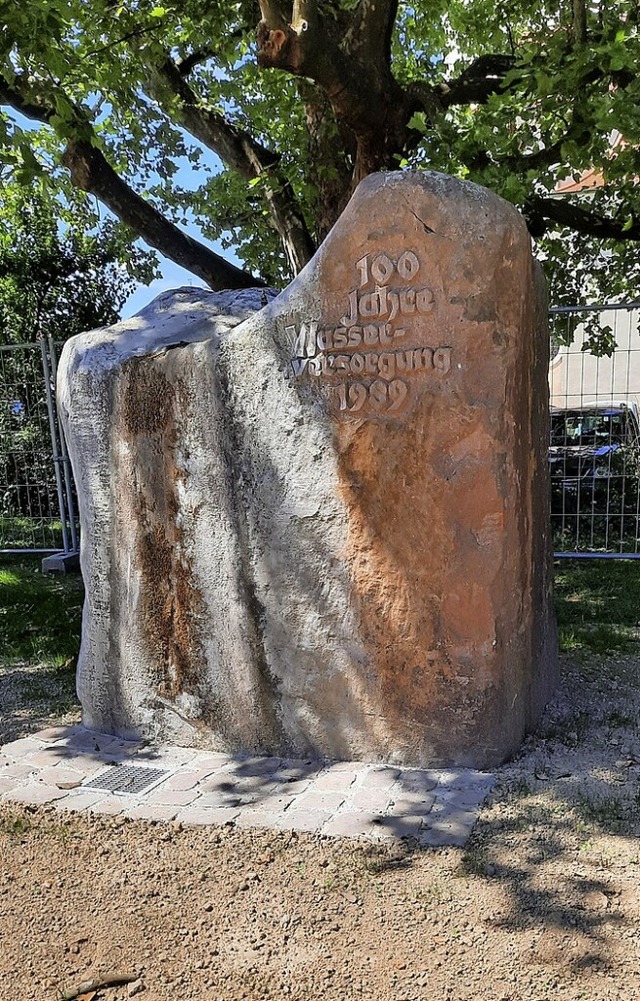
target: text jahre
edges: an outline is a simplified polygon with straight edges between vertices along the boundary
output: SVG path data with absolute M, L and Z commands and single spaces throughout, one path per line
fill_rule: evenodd
M 390 291 L 387 286 L 377 287 L 375 291 L 359 293 L 356 289 L 349 293 L 349 314 L 342 317 L 339 322 L 346 327 L 356 324 L 359 318 L 385 317 L 392 321 L 397 315 L 406 316 L 417 313 L 427 313 L 432 310 L 434 303 L 434 295 L 431 289 L 427 288 Z

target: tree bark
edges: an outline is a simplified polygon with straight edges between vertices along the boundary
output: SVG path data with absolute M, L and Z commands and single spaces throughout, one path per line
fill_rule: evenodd
M 314 205 L 316 234 L 319 244 L 323 241 L 345 208 L 352 190 L 353 166 L 356 149 L 352 134 L 339 128 L 327 97 L 319 87 L 306 78 L 299 81 L 299 93 L 304 104 L 309 144 L 308 152 L 310 180 L 317 193 Z
M 315 253 L 316 248 L 290 183 L 279 168 L 280 157 L 259 144 L 248 134 L 235 126 L 218 113 L 207 107 L 187 82 L 176 64 L 168 56 L 162 65 L 154 67 L 149 78 L 149 93 L 168 113 L 172 113 L 183 127 L 219 156 L 227 165 L 247 179 L 264 178 L 261 191 L 267 203 L 272 223 L 279 235 L 293 274 L 297 274 Z
M 263 17 L 257 30 L 258 62 L 260 66 L 276 68 L 312 81 L 322 89 L 331 105 L 338 127 L 351 135 L 354 148 L 353 167 L 348 195 L 352 192 L 362 178 L 375 171 L 393 168 L 409 140 L 408 121 L 418 106 L 414 95 L 400 86 L 393 76 L 390 66 L 390 36 L 396 8 L 394 0 L 364 1 L 353 13 L 346 29 L 344 17 L 334 24 L 324 18 L 314 0 L 295 0 L 291 21 L 287 21 L 279 4 L 274 0 L 259 0 Z

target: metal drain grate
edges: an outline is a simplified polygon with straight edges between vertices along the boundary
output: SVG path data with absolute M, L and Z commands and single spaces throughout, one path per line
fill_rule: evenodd
M 138 793 L 155 783 L 168 774 L 167 770 L 130 765 L 113 766 L 107 771 L 85 783 L 84 788 L 95 788 L 108 791 L 133 794 Z

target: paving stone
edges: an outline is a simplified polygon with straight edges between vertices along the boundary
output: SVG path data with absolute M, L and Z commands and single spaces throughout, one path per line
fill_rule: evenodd
M 360 770 L 364 770 L 366 766 L 350 761 L 343 760 L 339 761 L 335 761 L 327 762 L 324 767 L 331 768 L 331 770 L 336 772 L 342 770 L 350 771 L 354 769 Z
M 67 792 L 43 783 L 35 784 L 30 783 L 11 790 L 4 794 L 3 799 L 23 803 L 31 803 L 40 805 L 64 798 L 67 794 Z
M 44 768 L 54 766 L 64 759 L 56 752 L 56 745 L 52 744 L 33 752 L 29 752 L 23 756 L 21 760 L 35 768 Z
M 347 797 L 346 793 L 338 792 L 323 792 L 316 789 L 315 783 L 312 783 L 310 789 L 299 797 L 297 797 L 297 802 L 302 810 L 320 810 L 332 813 L 339 809 Z
M 351 837 L 361 837 L 365 836 L 377 838 L 393 837 L 390 825 L 383 825 L 379 814 L 361 811 L 341 812 L 330 817 L 322 828 L 322 834 Z
M 216 809 L 231 808 L 239 810 L 242 806 L 251 805 L 255 800 L 255 796 L 241 796 L 240 794 L 232 793 L 209 792 L 202 795 L 197 799 L 198 807 L 210 809 Z
M 437 774 L 438 776 L 438 783 L 440 787 L 455 787 L 460 781 L 464 779 L 464 770 L 457 768 L 451 768 L 449 769 L 440 769 Z
M 476 813 L 471 811 L 453 811 L 449 813 L 436 813 L 435 805 L 433 813 L 426 822 L 420 836 L 421 843 L 430 844 L 441 844 L 464 845 L 469 838 L 476 819 Z
M 180 806 L 158 805 L 151 806 L 147 803 L 133 806 L 123 811 L 124 815 L 132 819 L 143 819 L 161 821 L 169 821 L 174 819 L 179 811 Z
M 205 780 L 198 786 L 204 795 L 216 796 L 222 799 L 238 801 L 249 803 L 273 793 L 277 787 L 274 783 L 268 782 L 262 777 L 248 777 L 241 780 L 236 780 L 232 777 L 223 774 Z
M 445 802 L 436 796 L 431 812 L 435 823 L 448 823 L 473 824 L 477 818 L 477 809 L 472 809 Z
M 95 812 L 106 815 L 119 815 L 131 807 L 134 801 L 120 796 L 112 795 L 99 799 L 94 808 Z
M 26 779 L 36 771 L 36 767 L 25 762 L 16 762 L 4 767 L 1 774 L 4 776 L 9 776 L 14 779 L 19 780 Z
M 251 810 L 255 812 L 263 812 L 277 814 L 282 812 L 288 808 L 294 801 L 294 796 L 272 795 L 256 800 Z
M 182 809 L 177 815 L 177 819 L 184 823 L 200 825 L 205 824 L 223 825 L 235 821 L 240 812 L 239 808 L 206 808 L 200 807 L 200 800 L 196 805 Z
M 40 770 L 37 775 L 38 780 L 59 788 L 61 783 L 77 783 L 79 786 L 85 779 L 85 775 L 78 770 L 69 768 L 62 764 L 58 764 Z
M 351 768 L 338 767 L 333 766 L 319 773 L 313 782 L 313 789 L 319 792 L 346 792 L 354 784 L 356 780 L 362 773 L 361 769 L 356 768 L 352 764 Z
M 275 757 L 252 757 L 250 758 L 237 758 L 232 760 L 229 764 L 224 766 L 224 771 L 231 772 L 240 777 L 256 777 L 266 775 L 270 775 L 277 771 L 281 764 L 282 759 Z
M 373 826 L 372 830 L 367 827 L 366 832 L 367 836 L 384 837 L 391 837 L 399 839 L 408 838 L 418 838 L 423 828 L 423 824 L 424 820 L 423 816 L 407 815 L 398 816 L 390 814 L 386 814 L 379 819 Z
M 441 802 L 453 808 L 476 808 L 480 806 L 486 798 L 492 787 L 482 786 L 478 786 L 474 788 L 463 788 L 445 791 L 440 794 Z
M 275 821 L 275 826 L 283 830 L 292 830 L 308 832 L 315 832 L 319 831 L 332 815 L 330 811 L 316 810 L 295 809 L 291 808 Z
M 317 762 L 293 759 L 283 759 L 280 766 L 275 774 L 278 781 L 302 780 L 315 778 L 325 767 Z M 349 768 L 353 768 L 353 763 L 339 763 L 341 768 L 343 764 L 347 764 Z M 335 770 L 339 769 L 337 765 L 332 766 Z
M 117 739 L 110 735 L 104 734 L 100 732 L 86 729 L 82 727 L 76 727 L 71 729 L 70 733 L 64 738 L 57 742 L 56 746 L 63 746 L 71 749 L 97 751 L 104 751 Z
M 489 772 L 481 771 L 469 768 L 470 769 L 459 769 L 454 771 L 457 773 L 457 778 L 450 782 L 441 781 L 442 785 L 448 785 L 458 788 L 466 788 L 475 785 L 495 785 L 495 775 Z M 447 772 L 449 770 L 443 770 L 443 774 Z
M 240 828 L 265 828 L 272 829 L 277 826 L 283 815 L 281 811 L 263 811 L 256 809 L 248 809 L 240 811 L 235 821 L 236 826 Z
M 40 750 L 45 746 L 44 742 L 35 739 L 31 737 L 19 739 L 3 745 L 2 750 L 5 757 L 15 760 L 21 758 L 30 753 L 35 753 Z
M 413 797 L 409 795 L 405 794 L 400 798 L 394 801 L 387 811 L 390 816 L 418 816 L 423 817 L 428 815 L 431 811 L 436 799 L 435 795 L 431 793 L 425 794 L 417 794 Z
M 191 763 L 198 757 L 200 753 L 197 749 L 179 747 L 175 746 L 166 748 L 154 748 L 146 747 L 137 752 L 136 757 L 137 761 L 160 768 L 170 769 L 187 766 Z
M 175 806 L 181 808 L 199 800 L 199 793 L 197 789 L 177 790 L 166 789 L 163 784 L 154 789 L 149 794 L 144 796 L 144 802 L 152 806 L 158 805 Z
M 53 741 L 67 738 L 75 731 L 75 727 L 59 725 L 45 728 L 34 733 L 32 737 L 44 741 Z
M 269 775 L 259 776 L 235 777 L 233 784 L 233 790 L 243 795 L 256 795 L 263 796 L 268 794 L 278 787 L 277 782 L 273 781 L 273 777 Z
M 277 794 L 287 796 L 297 797 L 301 795 L 310 788 L 311 783 L 309 779 L 278 782 L 273 786 L 273 794 Z
M 433 789 L 438 785 L 439 777 L 439 773 L 432 770 L 415 770 L 401 770 L 396 784 L 405 791 L 422 791 L 427 792 Z
M 370 789 L 377 789 L 384 790 L 391 789 L 395 784 L 400 775 L 400 769 L 387 767 L 378 767 L 366 772 L 362 779 L 361 786 Z
M 26 778 L 20 779 L 3 773 L 0 776 L 0 795 L 18 789 L 21 785 L 26 783 L 27 779 Z
M 220 769 L 229 763 L 231 759 L 230 755 L 221 753 L 210 753 L 204 754 L 200 752 L 190 761 L 185 766 L 190 770 L 194 770 L 203 774 L 209 774 Z
M 60 756 L 58 764 L 62 767 L 73 769 L 82 773 L 86 779 L 93 777 L 99 772 L 105 769 L 105 766 L 116 763 L 114 759 L 110 757 L 101 758 L 100 756 L 79 755 L 71 750 L 68 755 Z
M 348 810 L 362 810 L 374 813 L 384 813 L 388 808 L 392 800 L 392 794 L 389 789 L 381 788 L 371 788 L 361 786 L 352 792 L 350 791 L 345 801 L 343 809 Z
M 195 785 L 200 787 L 206 782 L 214 783 L 219 774 L 219 770 L 203 769 L 202 770 L 193 768 L 189 764 L 176 770 L 174 775 L 182 774 L 195 778 Z M 221 781 L 225 782 L 229 781 L 228 775 L 225 774 Z
M 100 803 L 104 798 L 104 795 L 97 792 L 84 792 L 80 790 L 71 790 L 65 798 L 54 802 L 56 809 L 72 812 L 79 812 L 87 810 L 93 810 L 93 812 L 100 812 L 97 808 Z
M 199 784 L 199 776 L 197 772 L 193 772 L 185 769 L 182 769 L 162 780 L 161 786 L 163 790 L 179 791 L 192 790 Z

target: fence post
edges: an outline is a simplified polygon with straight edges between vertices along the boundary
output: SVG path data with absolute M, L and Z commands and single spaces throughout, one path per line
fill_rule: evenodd
M 73 492 L 73 476 L 64 431 L 58 417 L 57 424 L 60 445 L 61 461 L 63 469 L 66 494 L 66 508 L 71 539 L 71 551 L 76 554 L 79 549 L 76 526 L 76 516 Z M 53 339 L 50 335 L 48 341 L 53 385 L 57 386 L 57 361 L 56 348 Z
M 42 560 L 42 572 L 65 572 L 69 569 L 77 569 L 78 565 L 77 539 L 75 528 L 75 519 L 72 515 L 73 509 L 68 455 L 62 429 L 58 427 L 56 411 L 52 388 L 55 383 L 57 371 L 54 345 L 50 337 L 48 345 L 43 335 L 40 339 L 40 346 L 45 386 L 46 400 L 60 513 L 64 552 L 51 555 Z M 64 472 L 64 480 L 61 470 L 62 465 Z M 71 534 L 71 547 L 69 538 Z

